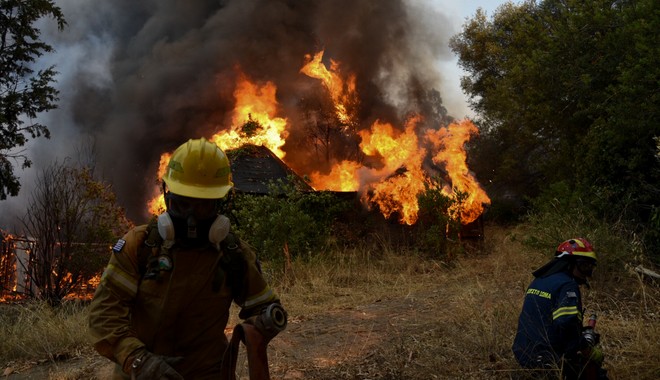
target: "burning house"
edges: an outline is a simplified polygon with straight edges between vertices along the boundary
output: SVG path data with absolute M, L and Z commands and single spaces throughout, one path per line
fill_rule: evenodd
M 50 253 L 44 253 L 44 247 L 38 247 L 39 242 L 35 239 L 22 236 L 18 237 L 0 230 L 0 303 L 27 298 L 40 298 L 49 299 L 54 296 L 70 299 L 90 299 L 100 279 L 100 273 L 93 273 L 99 266 L 89 264 L 102 260 L 105 262 L 110 247 L 106 244 L 90 243 L 68 243 L 66 248 L 62 248 L 62 244 L 54 244 Z M 75 265 L 66 264 L 72 260 L 71 252 L 62 253 L 73 250 L 78 257 Z M 75 273 L 68 272 L 67 269 L 75 269 L 79 270 Z
M 234 188 L 237 193 L 256 195 L 265 195 L 269 193 L 268 184 L 279 181 L 284 184 L 289 184 L 294 185 L 299 191 L 313 191 L 314 189 L 302 178 L 290 168 L 272 152 L 267 147 L 248 144 L 227 153 L 230 158 Z
M 465 225 L 471 225 L 465 235 L 481 236 L 480 217 L 490 200 L 466 165 L 467 157 L 464 145 L 478 130 L 470 120 L 455 121 L 443 126 L 430 127 L 422 114 L 413 115 L 406 119 L 402 128 L 377 118 L 368 128 L 353 131 L 350 125 L 357 125 L 356 115 L 350 111 L 359 104 L 351 74 L 345 79 L 336 68 L 336 63 L 329 69 L 324 66 L 319 52 L 301 68 L 301 73 L 319 80 L 332 101 L 331 114 L 324 119 L 317 113 L 311 113 L 305 122 L 313 126 L 321 125 L 327 139 L 319 142 L 319 135 L 309 134 L 308 145 L 318 144 L 327 153 L 335 144 L 354 147 L 354 152 L 345 155 L 341 160 L 311 155 L 305 165 L 290 159 L 288 153 L 283 150 L 293 129 L 288 120 L 277 116 L 279 107 L 273 82 L 258 84 L 241 74 L 234 93 L 235 105 L 230 128 L 214 134 L 209 138 L 226 151 L 233 152 L 232 169 L 236 188 L 240 193 L 267 194 L 269 181 L 299 178 L 297 182 L 308 190 L 323 190 L 357 195 L 365 208 L 378 210 L 387 220 L 394 216 L 401 225 L 413 225 L 417 222 L 419 209 L 418 196 L 431 186 L 450 198 L 461 198 L 451 211 Z M 152 215 L 164 209 L 162 194 L 154 196 L 150 204 Z M 159 178 L 164 172 L 171 153 L 166 152 L 161 155 Z M 309 185 L 302 179 L 301 174 L 309 177 Z M 440 181 L 433 179 L 434 175 L 443 177 Z
M 30 269 L 29 258 L 29 253 L 34 242 L 32 240 L 13 236 L 0 230 L 0 302 L 17 295 L 26 294 L 33 294 L 35 290 L 31 281 L 29 273 Z

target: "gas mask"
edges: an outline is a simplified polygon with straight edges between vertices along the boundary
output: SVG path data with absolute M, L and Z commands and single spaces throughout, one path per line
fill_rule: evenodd
M 226 237 L 230 229 L 230 224 L 229 219 L 225 216 L 218 214 L 218 202 L 214 199 L 204 199 L 190 198 L 170 193 L 166 193 L 165 198 L 167 208 L 166 212 L 158 216 L 158 230 L 161 237 L 166 241 L 172 241 L 176 238 L 188 245 L 202 245 L 210 242 L 216 246 Z

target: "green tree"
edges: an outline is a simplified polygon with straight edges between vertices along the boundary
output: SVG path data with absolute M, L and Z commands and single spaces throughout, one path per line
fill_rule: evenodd
M 577 0 L 524 1 L 520 5 L 506 4 L 497 9 L 490 21 L 481 10 L 464 25 L 463 31 L 451 39 L 451 48 L 459 57 L 459 63 L 470 75 L 462 79 L 462 88 L 470 96 L 472 108 L 479 114 L 478 124 L 482 129 L 480 138 L 474 140 L 472 166 L 482 181 L 489 184 L 488 192 L 494 199 L 534 197 L 551 190 L 553 184 L 564 183 L 585 206 L 592 208 L 599 217 L 614 218 L 624 217 L 632 227 L 647 226 L 659 202 L 660 167 L 655 157 L 656 147 L 654 137 L 660 135 L 659 105 L 660 51 L 657 42 L 660 37 L 660 4 L 653 0 L 602 0 L 585 2 Z
M 16 196 L 20 189 L 20 183 L 14 172 L 14 163 L 20 163 L 23 168 L 31 166 L 31 162 L 22 149 L 29 137 L 34 138 L 42 136 L 49 138 L 51 133 L 48 128 L 34 120 L 38 114 L 56 108 L 58 91 L 52 86 L 56 73 L 53 66 L 35 73 L 31 66 L 37 58 L 52 51 L 51 46 L 39 40 L 40 30 L 33 25 L 41 18 L 50 16 L 55 19 L 60 30 L 64 28 L 66 22 L 60 9 L 52 0 L 0 0 L 0 200 L 6 199 L 8 195 Z
M 248 119 L 240 128 L 240 132 L 241 136 L 248 139 L 253 137 L 259 132 L 263 131 L 263 126 L 257 121 L 252 119 L 251 114 L 249 114 Z
M 74 289 L 96 275 L 108 258 L 108 249 L 118 236 L 128 229 L 130 224 L 126 218 L 123 210 L 118 206 L 110 185 L 95 179 L 91 170 L 87 167 L 78 167 L 56 162 L 41 172 L 22 221 L 25 235 L 34 241 L 30 259 L 31 268 L 26 268 L 30 274 L 30 282 L 36 285 L 39 291 L 35 296 L 46 300 L 52 304 L 57 304 Z

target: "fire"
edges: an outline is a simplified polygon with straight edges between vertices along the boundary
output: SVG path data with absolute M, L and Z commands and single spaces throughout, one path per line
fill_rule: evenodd
M 351 106 L 357 105 L 356 88 L 356 79 L 354 75 L 349 75 L 345 82 L 340 74 L 339 65 L 336 61 L 331 60 L 331 65 L 329 71 L 322 61 L 324 51 L 322 50 L 313 56 L 309 55 L 305 57 L 307 62 L 299 72 L 313 78 L 320 79 L 325 87 L 329 92 L 335 107 L 335 114 L 343 125 L 350 125 L 352 121 L 352 116 L 348 109 Z
M 367 130 L 362 130 L 354 134 L 361 139 L 359 147 L 364 156 L 358 161 L 343 160 L 334 164 L 328 173 L 311 170 L 310 178 L 312 187 L 318 190 L 347 191 L 360 191 L 362 201 L 369 207 L 376 207 L 386 217 L 397 216 L 400 222 L 412 225 L 417 221 L 419 209 L 418 197 L 429 186 L 436 186 L 425 169 L 425 159 L 431 158 L 434 163 L 444 169 L 452 184 L 441 189 L 443 194 L 459 202 L 452 211 L 459 214 L 463 224 L 467 224 L 479 217 L 490 200 L 467 167 L 464 145 L 478 130 L 469 120 L 463 120 L 437 130 L 420 131 L 423 120 L 420 115 L 409 117 L 403 128 L 377 119 Z M 234 93 L 236 103 L 232 116 L 231 127 L 215 134 L 209 139 L 225 150 L 236 149 L 246 144 L 263 145 L 286 162 L 285 153 L 282 149 L 289 134 L 287 120 L 278 116 L 277 87 L 271 82 L 259 84 L 251 82 L 245 75 L 239 72 Z M 312 55 L 306 55 L 306 63 L 299 71 L 310 77 L 319 79 L 332 99 L 336 116 L 343 126 L 356 125 L 352 111 L 358 106 L 355 75 L 340 73 L 338 62 L 331 60 L 329 70 L 322 62 L 324 50 Z M 149 210 L 154 216 L 165 210 L 162 193 L 149 203 Z M 164 174 L 170 154 L 165 152 L 160 158 L 159 179 Z
M 429 131 L 426 135 L 427 140 L 432 143 L 437 150 L 433 158 L 433 162 L 439 165 L 444 163 L 447 173 L 451 180 L 453 190 L 465 193 L 467 197 L 459 206 L 462 224 L 467 224 L 475 220 L 483 213 L 484 205 L 490 204 L 490 199 L 469 170 L 466 161 L 467 155 L 463 147 L 473 134 L 477 134 L 478 130 L 474 124 L 467 119 L 457 123 L 453 123 L 448 126 L 437 131 Z
M 262 145 L 269 149 L 280 158 L 284 158 L 285 154 L 281 149 L 288 135 L 287 126 L 287 119 L 276 117 L 278 105 L 276 98 L 276 86 L 271 82 L 267 82 L 261 86 L 253 83 L 243 74 L 239 73 L 234 95 L 236 102 L 232 118 L 232 125 L 229 130 L 218 132 L 209 139 L 224 150 L 236 149 L 246 144 Z M 162 193 L 153 197 L 148 203 L 148 210 L 151 215 L 158 215 L 165 211 L 164 197 Z M 162 153 L 160 160 L 158 177 L 159 181 L 164 174 L 172 153 Z
M 151 215 L 159 215 L 165 211 L 166 207 L 164 199 L 164 195 L 162 193 L 152 199 L 148 204 L 148 209 Z M 171 156 L 171 153 L 163 153 L 160 158 L 159 164 L 158 175 L 158 182 L 165 173 L 169 160 Z
M 360 185 L 359 178 L 356 173 L 362 168 L 362 165 L 356 162 L 345 160 L 334 166 L 328 175 L 324 175 L 317 171 L 313 172 L 310 176 L 312 188 L 336 191 L 357 191 Z
M 401 175 L 391 175 L 383 180 L 371 186 L 371 191 L 367 192 L 363 198 L 378 205 L 381 212 L 387 217 L 398 211 L 400 222 L 411 225 L 416 222 L 418 212 L 417 195 L 423 191 L 426 177 L 421 167 L 426 150 L 419 147 L 418 140 L 415 130 L 418 122 L 422 120 L 418 117 L 412 117 L 407 123 L 404 132 L 397 135 L 390 124 L 383 124 L 377 121 L 372 125 L 371 132 L 365 131 L 361 132 L 362 142 L 360 146 L 363 152 L 368 155 L 378 154 L 382 159 L 384 166 L 379 172 L 385 174 L 389 174 L 405 169 Z
M 395 213 L 400 214 L 400 221 L 407 224 L 414 224 L 418 214 L 417 196 L 424 188 L 426 177 L 421 167 L 426 150 L 419 147 L 418 139 L 415 130 L 422 118 L 414 117 L 409 119 L 403 132 L 398 132 L 391 124 L 375 121 L 370 130 L 359 132 L 362 139 L 360 146 L 363 153 L 369 157 L 371 161 L 377 162 L 374 168 L 364 167 L 356 162 L 344 161 L 333 167 L 330 173 L 326 175 L 322 175 L 316 172 L 311 175 L 312 186 L 317 189 L 326 189 L 346 191 L 352 191 L 359 190 L 359 184 L 364 183 L 367 190 L 363 195 L 363 199 L 367 205 L 376 204 L 381 212 L 388 218 Z M 399 170 L 403 173 L 391 175 Z
M 363 153 L 377 163 L 376 168 L 364 167 L 356 162 L 344 161 L 334 166 L 329 174 L 325 175 L 315 172 L 311 176 L 313 188 L 346 191 L 357 191 L 363 183 L 364 194 L 361 199 L 368 205 L 375 204 L 385 217 L 398 213 L 400 222 L 411 225 L 417 221 L 419 208 L 417 198 L 425 189 L 425 185 L 432 185 L 429 176 L 423 169 L 423 161 L 428 151 L 420 145 L 417 135 L 417 124 L 421 121 L 421 117 L 413 117 L 407 122 L 404 132 L 399 132 L 390 124 L 377 121 L 373 124 L 370 131 L 363 131 L 359 133 L 362 140 L 360 147 Z M 428 131 L 425 136 L 425 140 L 431 143 L 433 163 L 444 167 L 451 182 L 451 186 L 442 189 L 443 194 L 453 199 L 457 197 L 457 192 L 463 193 L 468 197 L 455 207 L 455 211 L 460 213 L 462 223 L 467 224 L 475 220 L 483 213 L 484 205 L 491 203 L 489 198 L 469 170 L 466 161 L 466 153 L 463 146 L 478 129 L 467 119 L 440 129 Z
M 234 94 L 236 105 L 233 113 L 231 130 L 217 133 L 211 138 L 222 150 L 236 149 L 246 144 L 263 145 L 269 149 L 280 158 L 284 158 L 285 154 L 281 149 L 288 135 L 286 130 L 287 120 L 276 116 L 278 105 L 276 98 L 276 87 L 271 81 L 260 86 L 249 81 L 243 74 L 240 73 Z M 248 122 L 256 122 L 260 128 L 247 131 L 241 129 Z

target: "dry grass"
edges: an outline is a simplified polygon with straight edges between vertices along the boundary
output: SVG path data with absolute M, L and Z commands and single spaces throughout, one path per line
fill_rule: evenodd
M 521 231 L 489 227 L 487 231 L 484 252 L 480 254 L 460 255 L 450 263 L 394 249 L 385 241 L 379 244 L 335 251 L 310 262 L 294 261 L 283 278 L 271 279 L 290 315 L 290 327 L 271 343 L 270 354 L 273 378 L 300 379 L 506 379 L 525 373 L 517 367 L 510 350 L 525 289 L 532 277 L 530 273 L 548 259 L 542 252 L 531 251 L 518 242 Z M 592 289 L 585 292 L 585 307 L 599 314 L 598 328 L 611 379 L 660 379 L 660 364 L 657 359 L 660 348 L 660 287 L 622 269 L 616 273 L 598 273 L 592 284 Z M 4 316 L 0 328 L 0 365 L 19 357 L 30 360 L 53 358 L 53 354 L 75 351 L 86 345 L 84 309 L 61 316 L 46 309 L 27 307 L 9 317 Z M 48 373 L 48 379 L 90 379 L 90 364 Z M 33 332 L 23 326 L 34 326 Z
M 39 302 L 30 302 L 11 306 L 3 305 L 4 311 L 0 316 L 0 358 L 6 361 L 20 358 L 58 360 L 71 354 L 71 349 L 78 349 L 87 344 L 86 325 L 86 315 L 84 306 L 76 303 L 66 303 L 60 308 L 55 310 L 45 303 Z

